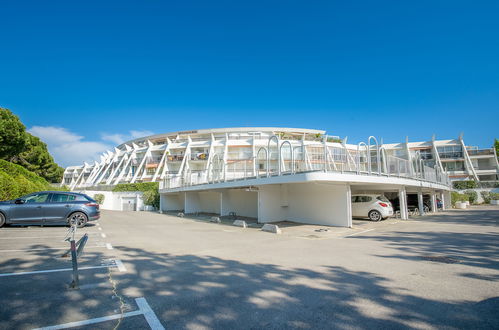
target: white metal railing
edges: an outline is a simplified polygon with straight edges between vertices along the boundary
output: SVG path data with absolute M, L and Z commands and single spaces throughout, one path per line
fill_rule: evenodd
M 450 181 L 447 173 L 441 171 L 438 166 L 430 167 L 424 164 L 424 161 L 418 154 L 414 161 L 387 155 L 384 148 L 379 146 L 374 138 L 370 137 L 369 141 L 373 140 L 375 144 L 360 143 L 354 156 L 356 164 L 352 165 L 346 156 L 331 153 L 332 149 L 324 141 L 323 144 L 315 143 L 308 145 L 294 145 L 288 140 L 281 141 L 277 136 L 271 136 L 266 147 L 260 147 L 256 152 L 256 156 L 249 157 L 249 153 L 242 153 L 244 159 L 233 159 L 228 156 L 225 160 L 223 153 L 214 153 L 210 160 L 206 170 L 194 171 L 187 169 L 181 174 L 168 174 L 160 184 L 160 189 L 169 189 L 195 185 L 265 177 L 285 175 L 315 171 L 338 173 L 346 173 L 362 175 L 388 176 L 407 178 L 436 183 L 450 186 Z

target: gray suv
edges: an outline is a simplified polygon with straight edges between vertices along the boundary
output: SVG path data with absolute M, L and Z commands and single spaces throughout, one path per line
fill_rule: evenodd
M 35 224 L 75 224 L 80 228 L 85 226 L 88 221 L 100 219 L 100 215 L 99 204 L 92 198 L 84 194 L 68 192 L 54 191 L 44 191 L 30 194 L 11 201 L 0 202 L 0 227 L 6 224 L 18 224 L 22 225 Z

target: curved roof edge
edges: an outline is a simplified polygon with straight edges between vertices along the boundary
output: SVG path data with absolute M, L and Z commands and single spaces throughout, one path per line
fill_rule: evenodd
M 117 146 L 118 147 L 137 142 L 147 140 L 162 138 L 166 138 L 167 136 L 178 135 L 202 134 L 221 133 L 228 133 L 249 132 L 272 131 L 315 134 L 324 134 L 327 132 L 324 130 L 310 129 L 300 128 L 278 127 L 231 127 L 227 128 L 219 128 L 203 129 L 180 131 L 165 133 L 156 134 L 142 137 L 127 141 Z

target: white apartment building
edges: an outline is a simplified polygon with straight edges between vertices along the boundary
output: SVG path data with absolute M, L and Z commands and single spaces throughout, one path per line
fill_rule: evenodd
M 231 171 L 244 171 L 247 176 L 254 176 L 266 166 L 257 157 L 261 159 L 264 155 L 257 155 L 259 148 L 266 145 L 270 136 L 276 136 L 281 141 L 288 141 L 294 150 L 295 167 L 311 171 L 320 168 L 325 160 L 331 159 L 330 165 L 346 171 L 364 170 L 368 165 L 365 155 L 368 147 L 365 143 L 350 144 L 336 136 L 327 136 L 323 130 L 265 127 L 245 128 L 205 129 L 154 135 L 126 142 L 103 154 L 100 161 L 66 168 L 61 184 L 66 185 L 72 189 L 104 185 L 115 185 L 119 183 L 127 183 L 172 180 L 178 179 L 193 180 L 204 175 L 210 166 L 225 166 L 226 175 L 231 175 Z M 499 173 L 499 166 L 494 148 L 480 149 L 464 145 L 464 140 L 460 137 L 454 140 L 434 140 L 423 142 L 409 142 L 393 144 L 382 144 L 378 146 L 388 159 L 409 161 L 413 172 L 418 168 L 417 159 L 421 159 L 425 166 L 448 174 L 451 180 L 497 181 Z M 275 150 L 270 150 L 270 171 L 276 171 Z M 324 144 L 329 148 L 325 155 L 316 149 Z M 284 148 L 283 152 L 290 157 L 289 146 Z M 289 165 L 289 161 L 283 161 L 283 168 Z
M 401 218 L 407 218 L 407 193 L 417 193 L 422 214 L 423 194 L 431 195 L 432 210 L 436 210 L 436 199 L 441 199 L 447 207 L 450 201 L 451 179 L 496 180 L 499 167 L 493 150 L 479 150 L 466 147 L 462 139 L 453 140 L 392 144 L 382 144 L 372 135 L 364 142 L 349 144 L 346 139 L 328 135 L 323 130 L 269 127 L 251 127 L 195 130 L 155 135 L 129 141 L 102 155 L 100 162 L 67 168 L 62 183 L 73 189 L 90 189 L 97 186 L 113 186 L 120 183 L 159 182 L 162 211 L 180 210 L 189 213 L 205 212 L 223 215 L 234 214 L 256 218 L 262 223 L 286 220 L 298 222 L 339 226 L 351 226 L 351 194 L 358 192 L 375 192 L 398 194 L 401 206 Z

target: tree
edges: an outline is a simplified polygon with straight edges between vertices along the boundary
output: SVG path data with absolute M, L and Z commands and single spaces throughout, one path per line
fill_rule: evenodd
M 27 141 L 26 146 L 26 150 L 11 159 L 12 162 L 20 165 L 51 182 L 59 182 L 65 169 L 58 166 L 48 151 L 46 144 L 37 137 L 34 136 L 29 133 L 26 133 Z
M 46 144 L 36 137 L 25 131 L 25 127 L 16 115 L 9 110 L 4 108 L 0 108 L 0 158 L 19 165 L 40 176 L 50 182 L 60 182 L 64 169 L 58 166 L 48 151 Z
M 497 139 L 495 139 L 494 144 L 495 149 L 496 153 L 496 154 L 499 160 L 499 140 Z
M 15 115 L 9 110 L 5 108 L 0 108 L 0 159 L 4 159 L 9 161 L 10 159 L 25 150 L 26 144 L 26 138 L 25 127 L 16 115 Z

